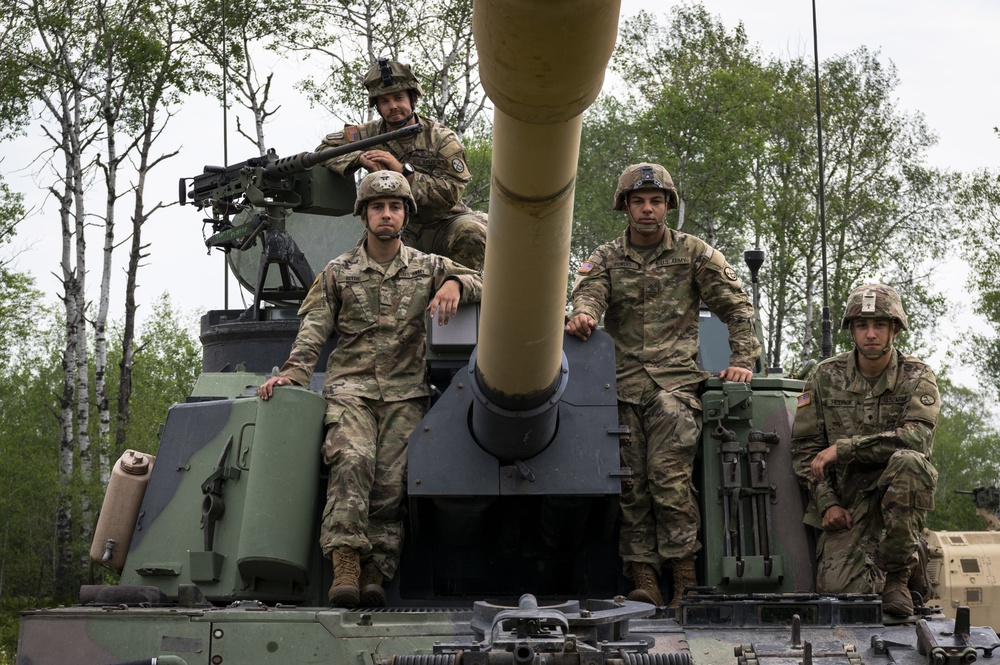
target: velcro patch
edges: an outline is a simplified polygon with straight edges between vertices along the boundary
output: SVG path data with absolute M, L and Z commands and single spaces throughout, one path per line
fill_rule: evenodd
M 579 274 L 586 274 L 590 272 L 596 265 L 592 262 L 587 261 L 582 263 L 579 268 L 578 271 Z
M 354 142 L 358 141 L 362 138 L 360 128 L 355 125 L 347 125 L 344 129 L 344 133 L 347 137 L 350 142 Z
M 463 173 L 465 170 L 465 164 L 461 159 L 455 158 L 452 161 L 452 168 L 458 173 Z
M 811 404 L 811 393 L 805 392 L 798 396 L 797 401 L 797 408 L 801 408 L 810 404 Z

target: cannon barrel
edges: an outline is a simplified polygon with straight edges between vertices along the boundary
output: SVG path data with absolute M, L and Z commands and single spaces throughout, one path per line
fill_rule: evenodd
M 491 195 L 479 344 L 475 360 L 477 399 L 473 406 L 473 432 L 481 447 L 503 459 L 525 459 L 545 448 L 554 430 L 558 396 L 566 371 L 562 348 L 575 182 L 583 113 L 599 94 L 616 38 L 620 4 L 619 0 L 475 0 L 473 24 L 483 86 L 495 106 Z M 508 426 L 510 413 L 531 413 L 531 420 L 513 437 Z

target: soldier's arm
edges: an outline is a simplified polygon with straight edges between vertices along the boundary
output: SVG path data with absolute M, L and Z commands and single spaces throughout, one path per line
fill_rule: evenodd
M 706 244 L 706 248 L 695 269 L 695 278 L 702 302 L 728 326 L 731 354 L 729 363 L 731 367 L 753 370 L 762 349 L 755 330 L 753 307 L 735 271 L 728 263 L 723 255 Z
M 461 297 L 460 303 L 480 302 L 482 293 L 482 276 L 479 272 L 458 263 L 446 257 L 436 256 L 436 264 L 434 270 L 434 283 L 433 288 L 435 293 L 440 290 L 446 281 L 454 281 L 458 283 Z
M 856 461 L 862 463 L 885 464 L 895 451 L 902 449 L 910 449 L 930 456 L 940 408 L 940 399 L 935 376 L 929 368 L 925 368 L 916 384 L 915 388 L 911 395 L 902 419 L 898 426 L 875 434 L 841 439 L 837 441 L 838 457 L 844 461 Z
M 829 475 L 822 480 L 816 480 L 811 469 L 811 463 L 819 453 L 830 446 L 826 436 L 821 397 L 817 390 L 814 376 L 807 384 L 804 391 L 798 399 L 793 425 L 792 454 L 793 469 L 803 486 L 808 488 L 816 505 L 821 518 L 830 507 L 840 505 L 840 500 Z
M 288 359 L 280 369 L 279 376 L 302 386 L 308 386 L 323 346 L 334 330 L 340 306 L 340 301 L 335 289 L 329 288 L 325 269 L 319 273 L 309 290 L 298 312 L 301 319 L 300 327 Z
M 322 163 L 323 167 L 328 168 L 339 175 L 345 175 L 357 169 L 361 166 L 360 161 L 361 151 L 356 151 L 330 159 Z M 339 147 L 350 143 L 345 131 L 331 132 L 325 136 L 320 145 L 316 147 L 315 151 L 320 151 L 334 147 Z
M 603 248 L 599 247 L 588 260 L 582 263 L 578 269 L 571 296 L 572 310 L 569 319 L 573 319 L 581 314 L 585 314 L 595 321 L 599 321 L 608 306 L 611 290 L 610 272 L 607 268 L 607 256 Z
M 460 200 L 465 188 L 471 177 L 465 157 L 464 148 L 452 131 L 445 128 L 443 137 L 431 137 L 435 142 L 433 148 L 436 154 L 435 164 L 432 168 L 419 164 L 413 164 L 415 171 L 410 187 L 419 211 L 425 208 L 447 210 L 455 206 Z M 439 128 L 432 128 L 431 132 L 436 132 Z

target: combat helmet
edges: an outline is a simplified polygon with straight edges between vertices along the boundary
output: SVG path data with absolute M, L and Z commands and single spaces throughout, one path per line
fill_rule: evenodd
M 639 163 L 627 167 L 620 176 L 614 198 L 613 210 L 626 211 L 626 200 L 628 192 L 641 189 L 662 189 L 666 193 L 668 206 L 672 210 L 677 208 L 678 200 L 677 193 L 669 173 L 660 164 L 644 163 Z
M 354 215 L 359 217 L 368 202 L 375 199 L 396 197 L 403 199 L 408 213 L 412 216 L 418 210 L 407 179 L 402 174 L 392 171 L 381 170 L 370 173 L 363 178 L 358 188 L 358 192 L 354 210 Z
M 889 286 L 880 284 L 866 284 L 853 289 L 848 298 L 842 322 L 842 329 L 849 329 L 853 318 L 889 319 L 899 324 L 902 330 L 908 330 L 908 323 L 899 295 L 895 289 Z
M 375 107 L 378 96 L 403 91 L 412 91 L 413 95 L 420 96 L 423 92 L 409 65 L 384 57 L 380 57 L 377 63 L 370 68 L 364 77 L 364 84 L 368 92 L 370 106 Z

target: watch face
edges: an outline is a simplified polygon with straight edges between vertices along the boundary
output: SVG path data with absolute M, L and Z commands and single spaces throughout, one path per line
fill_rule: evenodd
M 407 177 L 415 173 L 415 169 L 411 164 L 407 163 L 402 165 L 402 174 Z

